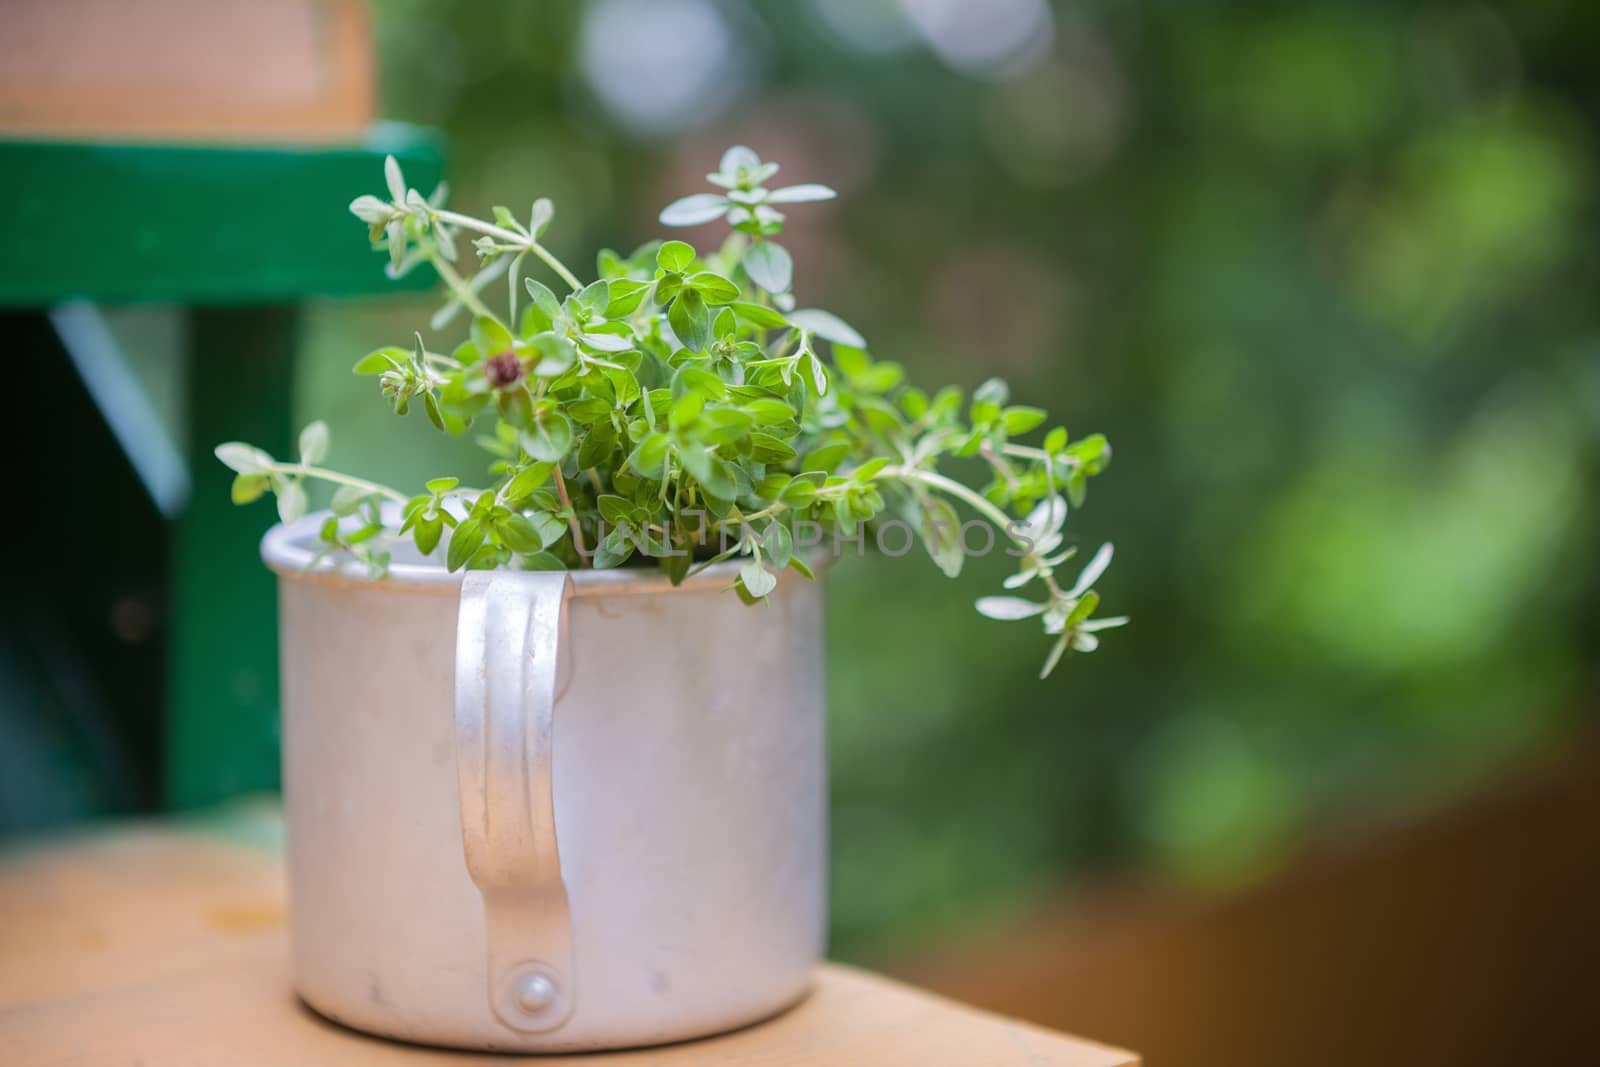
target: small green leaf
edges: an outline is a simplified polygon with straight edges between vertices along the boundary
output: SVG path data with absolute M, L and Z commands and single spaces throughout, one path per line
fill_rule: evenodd
M 726 304 L 736 300 L 739 295 L 739 288 L 733 282 L 710 271 L 702 271 L 687 278 L 685 284 L 695 289 L 708 304 L 715 305 Z
M 542 356 L 534 368 L 534 375 L 541 377 L 555 377 L 563 374 L 573 366 L 577 359 L 577 348 L 571 340 L 552 332 L 545 332 L 534 337 L 532 342 L 535 349 Z
M 786 319 L 778 311 L 762 305 L 745 302 L 735 302 L 730 306 L 738 317 L 754 326 L 766 329 L 782 328 L 788 324 Z
M 1075 628 L 1089 618 L 1100 603 L 1100 596 L 1096 593 L 1091 591 L 1085 593 L 1076 605 L 1066 617 L 1063 624 L 1065 628 L 1070 629 Z
M 535 415 L 531 427 L 521 436 L 523 446 L 534 459 L 549 463 L 559 463 L 571 449 L 573 438 L 572 424 L 564 414 L 557 410 L 549 409 Z
M 785 422 L 794 419 L 797 414 L 793 406 L 779 399 L 768 397 L 761 397 L 748 402 L 743 406 L 759 424 L 768 425 Z
M 675 554 L 662 557 L 659 562 L 673 586 L 681 585 L 692 564 L 690 553 L 686 551 L 680 551 Z
M 1102 546 L 1085 566 L 1067 596 L 1072 597 L 1082 596 L 1089 592 L 1109 566 L 1113 556 L 1113 546 L 1108 543 Z
M 491 208 L 496 224 L 506 229 L 516 232 L 520 232 L 522 228 L 521 224 L 515 217 L 508 207 L 501 205 L 495 205 Z
M 593 566 L 597 569 L 608 569 L 621 565 L 632 555 L 636 547 L 634 541 L 627 536 L 628 531 L 619 527 L 608 532 L 597 547 L 593 559 Z
M 762 566 L 759 560 L 753 559 L 740 569 L 739 577 L 746 591 L 754 598 L 764 598 L 776 588 L 777 580 L 775 575 Z
M 250 503 L 262 496 L 268 489 L 270 482 L 269 476 L 265 474 L 237 474 L 233 481 L 231 488 L 231 499 L 234 504 L 241 505 Z
M 732 472 L 727 462 L 708 449 L 689 447 L 679 451 L 680 459 L 687 471 L 697 480 L 708 495 L 724 501 L 732 500 L 736 493 Z
M 726 198 L 720 195 L 703 193 L 684 197 L 670 204 L 660 212 L 659 221 L 664 225 L 677 227 L 700 225 L 714 221 L 726 214 L 729 204 Z
M 533 278 L 525 278 L 524 284 L 536 307 L 548 318 L 553 321 L 561 317 L 562 311 L 561 301 L 557 297 L 553 291 Z
M 472 342 L 479 351 L 488 356 L 511 350 L 513 346 L 513 340 L 508 330 L 495 320 L 480 316 L 472 321 L 470 332 Z
M 776 464 L 785 463 L 797 457 L 796 451 L 787 443 L 770 435 L 762 433 L 751 433 L 750 438 L 752 458 L 761 463 Z
M 621 352 L 632 350 L 635 346 L 632 338 L 619 333 L 605 332 L 583 333 L 580 338 L 583 343 L 589 347 L 600 351 L 612 353 Z
M 366 490 L 350 485 L 342 485 L 334 492 L 330 505 L 330 509 L 335 516 L 343 517 L 354 514 L 369 494 Z
M 820 309 L 801 309 L 790 312 L 787 317 L 789 322 L 831 342 L 859 349 L 865 348 L 866 342 L 859 332 L 834 314 Z
M 467 518 L 457 525 L 449 543 L 447 551 L 447 569 L 452 572 L 461 569 L 472 557 L 484 542 L 486 536 L 480 519 L 474 518 Z
M 590 318 L 603 316 L 610 301 L 610 282 L 604 278 L 590 284 L 575 294 L 572 298 L 577 304 Z
M 679 392 L 686 391 L 698 392 L 712 399 L 724 399 L 727 394 L 727 384 L 714 373 L 690 366 L 685 366 L 678 371 L 674 379 L 674 385 L 680 387 Z
M 996 377 L 985 380 L 974 392 L 972 399 L 974 403 L 987 403 L 999 407 L 1005 405 L 1009 398 L 1009 388 L 1004 380 Z
M 815 351 L 808 351 L 804 358 L 804 362 L 810 373 L 811 381 L 815 388 L 816 392 L 819 396 L 826 394 L 828 382 L 824 366 L 820 358 Z
M 660 478 L 670 443 L 670 439 L 663 433 L 654 433 L 646 436 L 637 445 L 628 460 L 629 466 L 641 476 L 655 480 Z
M 399 164 L 393 155 L 387 155 L 384 164 L 386 184 L 391 200 L 395 203 L 403 203 L 406 199 L 407 187 Z
M 416 519 L 428 510 L 432 502 L 432 498 L 429 494 L 424 493 L 412 497 L 402 505 L 402 515 L 405 520 L 401 527 L 402 531 L 409 529 Z
M 674 301 L 669 311 L 669 322 L 674 333 L 685 346 L 695 352 L 703 351 L 711 341 L 709 308 L 696 290 L 684 289 Z
M 816 486 L 810 481 L 796 479 L 788 484 L 780 496 L 780 501 L 796 509 L 802 509 L 810 505 L 816 496 Z
M 870 372 L 872 365 L 871 357 L 861 348 L 851 345 L 836 344 L 833 350 L 833 358 L 836 368 L 845 375 L 846 379 L 853 383 L 857 382 Z
M 760 164 L 759 158 L 753 150 L 743 145 L 734 145 L 725 150 L 719 165 L 719 176 L 730 179 L 746 179 Z
M 1040 408 L 1028 406 L 1012 406 L 1004 409 L 1002 416 L 1002 426 L 1008 435 L 1021 435 L 1036 428 L 1046 420 L 1047 412 Z
M 794 481 L 794 475 L 785 474 L 780 470 L 771 470 L 759 482 L 755 483 L 754 495 L 767 501 L 776 501 L 789 484 Z
M 612 526 L 619 526 L 625 524 L 629 519 L 633 510 L 633 504 L 631 500 L 615 494 L 605 494 L 599 496 L 596 503 L 601 516 Z
M 533 464 L 519 472 L 503 490 L 503 498 L 508 501 L 519 501 L 527 497 L 547 481 L 553 468 L 550 462 Z
M 269 454 L 253 446 L 238 442 L 229 442 L 217 446 L 213 452 L 219 460 L 238 474 L 254 474 L 268 470 L 275 463 Z
M 1058 664 L 1064 653 L 1072 636 L 1071 632 L 1064 632 L 1054 644 L 1039 674 L 1041 680 L 1048 677 Z
M 602 422 L 594 425 L 585 437 L 578 454 L 577 463 L 580 468 L 590 468 L 607 465 L 616 449 L 618 439 L 616 431 L 609 422 Z
M 959 516 L 947 501 L 936 497 L 929 497 L 923 504 L 922 520 L 919 524 L 919 532 L 930 556 L 947 577 L 954 578 L 960 574 L 964 561 L 964 554 L 961 541 Z
M 656 261 L 659 267 L 667 272 L 682 273 L 693 263 L 696 254 L 694 248 L 685 242 L 675 240 L 664 243 L 657 252 Z
M 806 455 L 800 469 L 807 471 L 821 471 L 829 474 L 839 465 L 850 451 L 850 445 L 846 442 L 836 442 L 816 448 Z
M 812 183 L 807 183 L 776 189 L 769 193 L 766 199 L 768 203 L 795 203 L 825 201 L 836 197 L 836 192 L 828 186 Z
M 496 545 L 486 543 L 479 548 L 466 563 L 466 570 L 493 570 L 503 562 L 501 551 Z
M 1106 438 L 1100 434 L 1094 434 L 1068 446 L 1065 453 L 1078 460 L 1086 472 L 1091 475 L 1101 473 L 1110 462 L 1111 448 Z
M 1080 469 L 1073 472 L 1068 479 L 1066 487 L 1069 501 L 1074 508 L 1081 506 L 1086 498 L 1086 473 Z
M 400 368 L 409 359 L 411 354 L 408 350 L 394 346 L 390 346 L 370 352 L 355 364 L 353 372 L 358 375 L 379 375 L 388 371 Z
M 865 484 L 869 482 L 882 470 L 887 467 L 890 461 L 887 457 L 877 457 L 862 464 L 849 472 L 850 479 L 861 484 Z
M 672 404 L 668 414 L 669 426 L 676 431 L 690 426 L 698 419 L 705 406 L 706 394 L 687 390 L 681 394 Z
M 639 307 L 650 288 L 650 283 L 636 280 L 616 279 L 610 283 L 610 299 L 603 313 L 604 317 L 613 320 L 623 318 L 634 313 Z
M 734 408 L 708 408 L 702 415 L 699 436 L 703 443 L 714 446 L 733 444 L 749 433 L 753 420 L 748 413 Z
M 284 481 L 277 490 L 277 498 L 278 510 L 281 521 L 285 523 L 292 523 L 304 515 L 307 507 L 306 493 L 298 481 Z
M 569 418 L 578 423 L 588 425 L 608 419 L 613 409 L 611 404 L 602 398 L 590 396 L 577 399 L 567 404 L 564 409 Z
M 549 198 L 542 197 L 535 200 L 531 208 L 529 229 L 532 236 L 536 239 L 542 235 L 553 220 L 555 212 L 554 205 Z
M 1010 596 L 986 596 L 976 600 L 976 608 L 980 614 L 992 619 L 1004 621 L 1016 621 L 1036 616 L 1043 613 L 1048 605 Z
M 540 551 L 544 547 L 543 542 L 535 525 L 531 520 L 520 514 L 514 514 L 497 524 L 496 531 L 502 543 L 513 551 L 519 554 L 529 554 Z
M 371 195 L 363 195 L 353 200 L 349 205 L 349 211 L 370 226 L 385 224 L 394 212 L 392 206 L 379 198 Z
M 425 556 L 431 554 L 439 542 L 444 525 L 443 515 L 433 514 L 421 516 L 414 529 L 414 541 L 420 553 Z
M 793 536 L 789 528 L 780 521 L 774 521 L 764 533 L 761 540 L 762 548 L 768 563 L 773 567 L 780 570 L 788 564 L 793 552 Z
M 768 240 L 760 240 L 749 246 L 742 257 L 742 265 L 753 282 L 770 293 L 781 294 L 789 289 L 792 278 L 792 260 L 789 254 L 782 246 Z

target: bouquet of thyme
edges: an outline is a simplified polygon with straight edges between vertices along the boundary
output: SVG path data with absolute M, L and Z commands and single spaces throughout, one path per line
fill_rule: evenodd
M 351 557 L 381 579 L 396 539 L 409 538 L 424 556 L 443 548 L 447 568 L 579 569 L 649 563 L 677 582 L 716 561 L 742 559 L 732 588 L 751 603 L 768 596 L 785 566 L 812 577 L 807 560 L 821 546 L 872 540 L 894 556 L 920 541 L 939 569 L 955 577 L 967 556 L 987 554 L 999 539 L 1018 564 L 1005 589 L 1035 592 L 979 598 L 978 611 L 1003 621 L 1038 618 L 1052 642 L 1041 677 L 1069 650 L 1093 651 L 1100 630 L 1126 623 L 1125 617 L 1093 618 L 1100 597 L 1093 587 L 1111 559 L 1104 545 L 1070 582 L 1059 573 L 1077 550 L 1064 544 L 1062 526 L 1112 452 L 1100 434 L 1074 440 L 1059 426 L 1024 444 L 1047 420 L 1043 409 L 1011 403 L 1006 383 L 991 378 L 966 398 L 954 385 L 930 393 L 906 382 L 901 365 L 873 358 L 858 331 L 828 311 L 796 305 L 790 255 L 779 242 L 788 205 L 831 199 L 834 191 L 817 183 L 768 188 L 779 167 L 735 146 L 707 179 L 717 190 L 678 199 L 659 215 L 668 227 L 726 221 L 731 231 L 719 248 L 699 250 L 680 240 L 654 241 L 626 255 L 601 250 L 593 280 L 585 282 L 540 243 L 555 215 L 549 199 L 535 200 L 526 221 L 498 206 L 491 221 L 447 210 L 443 185 L 427 197 L 408 186 L 394 158 L 386 160 L 387 197 L 363 195 L 350 204 L 395 278 L 426 262 L 442 279 L 449 298 L 429 324 L 432 337 L 466 316 L 467 337 L 445 352 L 415 334 L 414 345 L 379 348 L 355 364 L 400 416 L 420 407 L 436 431 L 458 436 L 474 429 L 491 458 L 482 488 L 455 476 L 434 477 L 413 494 L 327 469 L 328 428 L 315 421 L 300 434 L 298 462 L 281 461 L 243 442 L 222 444 L 215 454 L 237 473 L 232 498 L 242 505 L 272 491 L 285 523 L 304 514 L 306 478 L 335 484 L 331 515 L 320 526 L 326 551 Z M 939 473 L 945 457 L 979 457 L 992 477 L 977 487 Z M 462 269 L 468 237 L 479 266 Z

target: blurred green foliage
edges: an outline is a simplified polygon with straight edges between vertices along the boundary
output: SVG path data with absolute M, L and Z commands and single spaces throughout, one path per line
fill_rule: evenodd
M 1584 726 L 1592 708 L 1600 585 L 1595 565 L 1600 354 L 1593 119 L 1600 97 L 1600 8 L 1581 0 L 1495 5 L 1350 3 L 1142 5 L 1005 0 L 966 6 L 935 0 L 601 0 L 588 4 L 408 2 L 378 6 L 386 115 L 443 127 L 453 143 L 453 201 L 475 208 L 551 195 L 563 210 L 549 243 L 570 260 L 658 235 L 654 212 L 699 185 L 721 145 L 741 141 L 786 164 L 784 179 L 834 184 L 843 199 L 790 228 L 802 278 L 825 280 L 801 299 L 836 309 L 921 380 L 1011 378 L 1018 397 L 1061 413 L 1074 435 L 1101 429 L 1117 443 L 1117 460 L 1068 530 L 1085 544 L 1118 543 L 1104 607 L 1135 618 L 1121 640 L 1037 683 L 1035 637 L 970 611 L 1006 565 L 949 584 L 914 559 L 841 560 L 830 574 L 835 950 L 851 957 L 889 951 L 1001 914 L 1090 870 L 1133 864 L 1212 885 L 1248 878 L 1278 862 L 1306 832 L 1428 803 Z M 397 445 L 385 406 L 347 372 L 356 355 L 407 333 L 418 308 L 399 303 L 318 310 L 300 381 L 297 421 L 327 417 L 338 429 L 340 466 L 385 480 L 446 470 L 441 441 L 421 420 Z

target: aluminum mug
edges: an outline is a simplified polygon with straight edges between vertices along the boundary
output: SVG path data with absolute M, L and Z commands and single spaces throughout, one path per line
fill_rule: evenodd
M 727 590 L 734 570 L 717 564 L 675 588 L 651 570 L 448 573 L 436 560 L 397 557 L 388 577 L 373 581 L 333 559 L 315 560 L 324 512 L 269 531 L 261 554 L 279 576 L 284 795 L 294 980 L 300 996 L 319 1013 L 361 1030 L 425 1044 L 522 1052 L 577 1051 L 678 1041 L 734 1028 L 779 1012 L 805 995 L 824 940 L 826 818 L 820 586 L 787 571 L 765 605 L 746 606 Z

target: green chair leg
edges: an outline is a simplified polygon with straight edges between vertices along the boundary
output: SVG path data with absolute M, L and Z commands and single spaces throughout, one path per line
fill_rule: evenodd
M 214 458 L 211 449 L 224 440 L 248 440 L 279 456 L 292 456 L 290 416 L 292 361 L 298 335 L 299 312 L 291 306 L 196 310 L 191 317 L 189 445 L 193 490 L 190 505 L 178 524 L 173 561 L 173 621 L 170 669 L 171 698 L 166 767 L 168 804 L 179 809 L 204 806 L 244 792 L 278 787 L 278 694 L 275 578 L 258 559 L 258 543 L 266 523 L 262 507 L 237 508 L 230 501 L 231 472 Z

